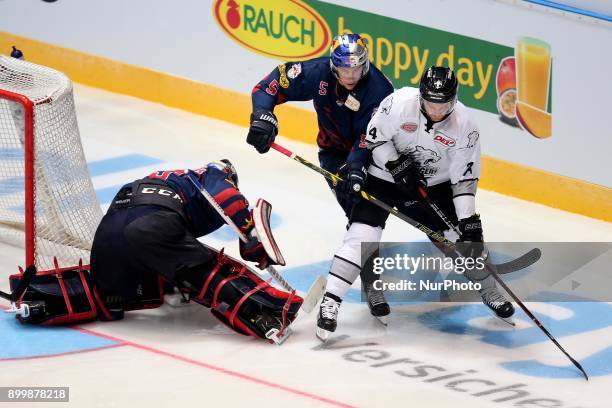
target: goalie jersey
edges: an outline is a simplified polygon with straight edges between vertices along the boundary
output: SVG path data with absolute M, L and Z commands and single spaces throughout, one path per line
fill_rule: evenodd
M 252 218 L 248 208 L 249 204 L 247 200 L 240 192 L 232 179 L 213 162 L 205 167 L 193 170 L 181 170 L 159 171 L 151 174 L 146 178 L 156 180 L 161 180 L 179 194 L 182 201 L 186 219 L 191 233 L 197 237 L 205 236 L 224 225 L 224 221 L 212 206 L 207 202 L 205 198 L 187 178 L 189 174 L 197 177 L 199 181 L 237 226 L 245 233 L 250 230 L 253 225 Z

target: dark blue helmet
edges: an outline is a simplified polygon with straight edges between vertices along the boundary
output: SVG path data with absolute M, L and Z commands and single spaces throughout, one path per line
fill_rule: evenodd
M 226 173 L 226 178 L 234 184 L 237 189 L 238 187 L 238 176 L 235 168 L 231 162 L 227 159 L 222 159 L 218 162 L 213 162 L 208 164 L 208 166 L 212 166 Z

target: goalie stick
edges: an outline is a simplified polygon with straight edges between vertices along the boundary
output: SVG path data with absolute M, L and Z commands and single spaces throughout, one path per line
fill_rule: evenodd
M 197 189 L 222 218 L 238 235 L 241 241 L 246 242 L 247 238 L 245 235 L 224 211 L 222 208 L 210 194 L 204 189 L 202 185 L 189 174 L 187 177 Z M 301 307 L 306 313 L 310 313 L 314 308 L 324 293 L 325 283 L 325 279 L 323 276 L 319 276 L 312 285 L 304 299 Z M 295 291 L 273 266 L 268 266 L 267 270 L 287 291 Z
M 494 278 L 515 301 L 534 323 L 568 358 L 582 373 L 588 382 L 588 375 L 579 363 L 569 355 L 552 335 L 533 314 L 499 277 L 498 273 L 508 273 L 523 269 L 538 261 L 542 253 L 538 248 L 534 248 L 520 257 L 508 262 L 498 265 L 486 263 L 486 267 Z M 443 243 L 456 252 L 456 245 L 443 236 L 424 225 L 419 223 L 400 212 L 395 208 L 384 203 L 362 190 L 361 196 L 375 205 L 385 210 L 413 226 L 438 242 Z M 272 143 L 271 147 L 292 159 L 308 167 L 322 175 L 335 184 L 343 179 L 342 178 L 306 160 L 276 143 Z M 451 229 L 455 229 L 448 219 L 445 216 L 443 219 Z M 440 211 L 439 208 L 432 206 L 432 209 Z M 429 199 L 428 203 L 432 203 Z

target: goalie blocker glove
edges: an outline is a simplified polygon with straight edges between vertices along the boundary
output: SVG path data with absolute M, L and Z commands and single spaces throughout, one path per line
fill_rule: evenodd
M 251 123 L 247 137 L 247 143 L 255 147 L 259 153 L 265 153 L 269 150 L 272 143 L 273 143 L 278 132 L 278 122 L 273 112 L 266 110 L 256 110 L 251 115 L 250 119 Z
M 264 269 L 270 264 L 270 260 L 265 249 L 263 245 L 256 235 L 254 227 L 247 236 L 248 240 L 247 242 L 239 241 L 239 245 L 240 253 L 241 257 L 245 260 L 253 262 L 257 262 L 260 269 Z

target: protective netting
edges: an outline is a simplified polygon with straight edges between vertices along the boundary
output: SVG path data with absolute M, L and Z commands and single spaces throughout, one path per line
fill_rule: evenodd
M 52 269 L 54 255 L 64 266 L 77 264 L 80 258 L 87 264 L 94 233 L 102 214 L 89 174 L 81 144 L 74 105 L 71 82 L 65 75 L 55 70 L 5 56 L 0 56 L 0 240 L 18 246 L 25 246 L 26 200 L 34 200 L 35 240 L 34 250 L 35 264 L 40 269 Z M 26 96 L 33 104 L 33 135 L 29 134 L 25 113 L 28 108 L 18 102 L 9 100 L 6 91 Z M 26 162 L 24 146 L 29 137 L 34 137 L 34 159 L 32 163 Z M 25 186 L 28 181 L 33 183 L 33 197 L 26 197 Z M 33 165 L 33 180 L 25 180 L 25 168 Z

